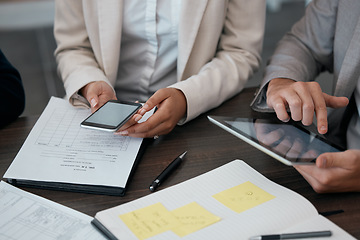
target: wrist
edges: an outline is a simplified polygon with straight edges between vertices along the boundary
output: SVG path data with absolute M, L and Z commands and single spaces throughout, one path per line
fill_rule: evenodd
M 88 87 L 91 83 L 88 84 L 81 88 L 78 92 L 78 94 L 84 97 L 85 98 L 86 98 Z

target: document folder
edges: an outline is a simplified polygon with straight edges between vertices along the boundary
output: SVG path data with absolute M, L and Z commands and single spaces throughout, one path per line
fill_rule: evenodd
M 12 163 L 4 175 L 8 182 L 18 186 L 24 186 L 71 191 L 101 194 L 123 196 L 128 185 L 129 180 L 134 173 L 135 169 L 151 139 L 134 138 L 127 136 L 114 135 L 113 133 L 96 130 L 81 128 L 80 124 L 90 113 L 90 109 L 75 108 L 63 99 L 52 97 Z M 150 116 L 144 115 L 144 119 Z

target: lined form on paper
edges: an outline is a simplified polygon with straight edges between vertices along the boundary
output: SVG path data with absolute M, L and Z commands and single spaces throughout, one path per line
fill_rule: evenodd
M 69 240 L 82 239 L 94 240 L 101 239 L 105 239 L 99 231 L 91 225 L 91 217 L 56 203 L 32 194 L 28 193 L 1 181 L 0 184 L 0 239 L 35 240 L 52 240 L 65 239 Z
M 126 151 L 129 143 L 130 137 L 119 137 L 94 130 L 85 129 L 79 127 L 79 123 L 85 119 L 90 112 L 87 110 L 69 109 L 65 108 L 66 109 L 55 109 L 50 113 L 49 120 L 41 130 L 37 139 L 35 142 L 36 145 L 42 145 L 51 147 L 68 148 L 84 148 L 88 150 L 92 148 L 98 148 L 111 150 L 112 149 L 119 149 L 122 151 Z
M 122 150 L 126 152 L 130 142 L 131 137 L 116 136 L 116 135 L 95 130 L 86 129 L 79 127 L 79 123 L 85 119 L 89 113 L 89 111 L 80 109 L 67 108 L 61 109 L 53 109 L 49 116 L 49 120 L 45 124 L 45 126 L 41 129 L 37 138 L 34 144 L 42 149 L 40 153 L 41 157 L 46 157 L 52 159 L 56 158 L 61 159 L 66 163 L 79 163 L 79 159 L 84 164 L 80 165 L 63 164 L 60 166 L 79 168 L 78 170 L 86 171 L 88 169 L 92 169 L 90 161 L 98 161 L 115 162 Z
M 81 128 L 80 123 L 91 113 L 90 109 L 76 108 L 70 105 L 66 100 L 58 98 L 52 97 L 42 114 L 33 128 L 19 152 L 4 176 L 4 178 L 48 182 L 54 182 L 119 187 L 124 188 L 126 184 L 135 161 L 143 139 L 116 135 L 110 132 Z M 151 113 L 142 117 L 146 119 Z

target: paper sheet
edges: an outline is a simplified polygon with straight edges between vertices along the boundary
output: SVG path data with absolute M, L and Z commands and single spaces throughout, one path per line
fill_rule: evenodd
M 143 240 L 156 235 L 170 230 L 178 226 L 180 223 L 173 214 L 169 211 L 160 203 L 156 203 L 147 207 L 130 212 L 119 216 L 120 218 L 131 230 L 139 239 Z
M 179 220 L 181 224 L 171 230 L 179 236 L 182 237 L 202 229 L 221 220 L 221 219 L 210 212 L 195 202 L 193 202 L 172 211 L 172 214 Z
M 268 201 L 276 197 L 272 195 L 248 181 L 247 182 L 213 195 L 213 197 L 226 206 L 234 211 L 238 213 L 245 211 L 251 208 L 255 207 Z
M 1 181 L 0 184 L 0 239 L 35 240 L 56 240 L 60 239 L 75 240 L 96 240 L 107 239 L 90 223 L 92 218 L 86 215 L 56 203 L 21 190 Z
M 208 226 L 220 220 L 220 218 L 211 213 L 195 202 L 186 205 L 172 211 L 170 211 L 164 207 L 161 203 L 157 203 L 144 208 L 138 209 L 134 211 L 120 215 L 120 218 L 127 226 L 137 238 L 143 240 L 171 230 L 176 234 L 181 237 L 185 236 Z
M 116 135 L 110 132 L 87 129 L 80 127 L 80 123 L 90 114 L 90 109 L 75 108 L 63 99 L 52 97 L 42 114 L 33 128 L 15 159 L 5 174 L 3 178 L 30 180 L 50 182 L 61 182 L 82 184 L 112 186 L 124 188 L 142 142 L 142 138 L 134 138 Z

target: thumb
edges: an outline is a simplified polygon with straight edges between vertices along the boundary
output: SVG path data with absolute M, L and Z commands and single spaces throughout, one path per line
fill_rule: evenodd
M 347 106 L 349 102 L 349 99 L 345 97 L 338 97 L 326 94 L 327 93 L 323 93 L 323 94 L 325 101 L 327 107 L 335 108 L 339 108 Z
M 96 83 L 89 83 L 86 87 L 85 85 L 84 94 L 85 92 L 85 97 L 90 104 L 92 109 L 93 109 L 98 105 L 99 101 L 98 95 L 99 95 L 98 91 L 98 87 L 96 87 Z
M 99 103 L 99 99 L 97 94 L 88 94 L 87 97 L 87 99 L 90 104 L 92 109 L 95 109 L 93 108 L 97 107 L 98 103 Z
M 316 161 L 316 165 L 320 168 L 326 168 L 339 167 L 343 167 L 344 163 L 342 160 L 342 155 L 345 153 L 341 152 L 327 152 L 329 153 L 324 153 L 318 156 L 317 160 Z

